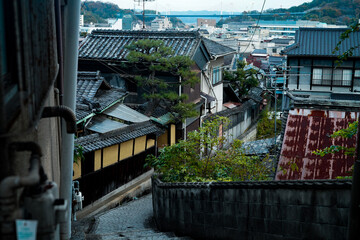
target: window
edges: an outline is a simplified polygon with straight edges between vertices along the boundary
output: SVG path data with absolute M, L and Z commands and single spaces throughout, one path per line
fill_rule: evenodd
M 360 87 L 360 69 L 356 69 L 354 73 L 354 86 L 356 87 Z
M 219 67 L 215 67 L 213 70 L 212 79 L 212 83 L 215 84 L 221 81 L 221 69 Z
M 348 69 L 334 69 L 334 70 L 330 68 L 314 68 L 313 70 L 313 74 L 312 83 L 315 85 L 324 85 L 331 86 L 329 85 L 340 86 L 351 86 L 352 76 L 352 70 Z

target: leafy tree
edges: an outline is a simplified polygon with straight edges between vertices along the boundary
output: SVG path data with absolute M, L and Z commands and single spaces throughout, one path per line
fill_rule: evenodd
M 333 51 L 333 53 L 337 53 L 335 52 L 339 51 L 339 48 L 344 41 L 349 38 L 350 34 L 355 32 L 359 31 L 360 24 L 358 23 L 355 24 L 350 27 L 350 28 L 343 32 L 340 36 L 340 40 Z M 353 55 L 354 50 L 355 50 L 360 47 L 360 43 L 356 44 L 358 45 L 353 46 L 348 49 L 343 53 L 341 53 L 338 57 L 337 65 L 341 65 L 342 62 L 346 60 Z
M 198 130 L 189 133 L 187 140 L 181 140 L 179 143 L 163 148 L 159 156 L 148 155 L 146 166 L 154 167 L 157 172 L 161 174 L 162 180 L 168 182 L 196 182 L 219 181 L 233 181 L 256 180 L 266 180 L 269 178 L 270 170 L 267 166 L 267 159 L 262 160 L 257 157 L 246 156 L 240 140 L 235 140 L 227 150 L 223 148 L 226 142 L 226 138 L 219 133 L 220 128 L 224 131 L 229 123 L 229 119 L 224 117 L 217 117 L 210 121 L 206 121 Z
M 332 154 L 338 152 L 343 151 L 345 155 L 354 155 L 356 149 L 354 148 L 345 147 L 338 145 L 331 145 L 333 146 L 326 147 L 322 149 L 317 149 L 317 150 L 313 152 L 313 154 L 318 155 L 322 157 L 328 154 Z M 357 133 L 358 125 L 358 121 L 356 121 L 352 123 L 349 123 L 348 127 L 335 132 L 331 135 L 329 136 L 332 138 L 336 138 L 340 137 L 345 138 L 350 138 L 354 137 Z
M 237 61 L 237 70 L 234 72 L 225 71 L 224 74 L 224 80 L 229 81 L 232 86 L 237 94 L 239 98 L 241 98 L 247 94 L 251 88 L 255 87 L 259 85 L 259 81 L 256 77 L 257 72 L 255 69 L 251 69 L 245 70 L 244 68 L 246 67 L 246 63 L 242 61 Z
M 128 63 L 136 69 L 138 74 L 135 78 L 138 85 L 142 87 L 147 92 L 143 95 L 148 101 L 147 107 L 145 114 L 149 116 L 154 112 L 157 107 L 161 107 L 172 113 L 173 119 L 183 120 L 187 118 L 196 116 L 198 114 L 194 109 L 194 104 L 190 103 L 186 103 L 188 96 L 184 94 L 180 96 L 178 95 L 177 90 L 179 85 L 186 86 L 192 86 L 199 81 L 199 80 L 195 73 L 191 71 L 191 67 L 194 63 L 188 56 L 174 56 L 174 53 L 170 47 L 166 47 L 163 41 L 157 40 L 144 39 L 134 42 L 127 46 L 130 51 L 126 58 L 127 58 Z M 181 77 L 181 83 L 177 81 L 175 82 L 166 81 L 159 76 L 164 73 L 174 75 L 172 76 Z
M 312 153 L 321 157 L 322 157 L 328 154 L 333 154 L 341 151 L 342 152 L 346 155 L 354 155 L 356 151 L 355 147 L 346 147 L 338 145 L 331 145 L 331 146 L 323 148 L 324 149 L 317 149 L 317 150 L 312 152 Z M 329 137 L 333 138 L 340 138 L 338 137 L 345 138 L 353 138 L 358 132 L 358 121 L 354 121 L 353 123 L 349 123 L 348 127 L 335 132 Z M 338 176 L 337 179 L 350 179 L 353 177 L 351 176 Z M 354 164 L 351 169 L 348 173 L 352 175 L 352 173 L 354 169 Z

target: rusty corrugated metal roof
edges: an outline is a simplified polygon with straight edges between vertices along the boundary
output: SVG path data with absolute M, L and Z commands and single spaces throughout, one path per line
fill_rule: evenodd
M 354 112 L 350 112 L 319 110 L 296 109 L 289 112 L 280 158 L 278 165 L 278 171 L 276 176 L 276 180 L 298 180 L 321 179 L 334 179 L 338 176 L 346 176 L 354 163 L 356 157 L 346 155 L 341 151 L 335 154 L 329 154 L 322 157 L 316 155 L 311 152 L 333 145 L 340 145 L 346 147 L 356 147 L 357 135 L 350 139 L 338 138 L 333 139 L 329 136 L 335 131 L 346 128 L 348 124 L 358 119 L 360 113 Z

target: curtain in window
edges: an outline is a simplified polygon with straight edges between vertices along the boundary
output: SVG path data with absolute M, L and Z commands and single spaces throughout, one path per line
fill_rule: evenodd
M 352 70 L 345 69 L 344 71 L 343 69 L 343 85 L 346 86 L 351 86 L 352 72 Z
M 322 69 L 314 68 L 313 71 L 313 84 L 321 84 L 322 76 Z

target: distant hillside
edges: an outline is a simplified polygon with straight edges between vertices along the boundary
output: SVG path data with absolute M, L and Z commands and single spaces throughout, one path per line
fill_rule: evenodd
M 87 1 L 85 2 L 81 2 L 81 12 L 84 16 L 84 21 L 86 24 L 91 23 L 106 23 L 105 19 L 110 18 L 115 18 L 122 17 L 127 14 L 130 14 L 135 21 L 140 19 L 135 15 L 133 10 L 129 9 L 120 9 L 117 4 L 110 3 L 106 3 L 98 1 Z M 174 18 L 169 18 L 175 27 L 184 25 L 180 19 Z M 155 10 L 145 10 L 145 14 L 155 14 Z M 145 19 L 148 25 L 154 18 L 147 18 Z
M 281 8 L 279 9 L 271 9 L 264 12 L 271 13 L 285 13 L 302 12 L 306 12 L 306 14 L 300 17 L 291 15 L 287 15 L 281 16 L 282 15 L 264 16 L 261 17 L 262 20 L 299 20 L 297 19 L 306 20 L 311 20 L 324 22 L 330 24 L 344 24 L 349 25 L 356 22 L 359 17 L 360 13 L 360 0 L 313 0 L 312 2 L 306 3 L 286 9 Z M 219 23 L 221 24 L 235 21 L 246 20 L 251 20 L 258 19 L 255 17 L 238 17 L 234 18 L 226 19 L 223 21 Z
M 132 10 L 128 9 L 120 9 L 117 4 L 110 3 L 106 3 L 98 1 L 88 1 L 84 2 L 81 2 L 81 12 L 84 16 L 84 22 L 87 23 L 93 22 L 94 23 L 106 23 L 106 18 L 114 18 L 121 17 L 126 14 L 130 14 L 134 17 L 133 18 L 137 19 L 134 15 Z

